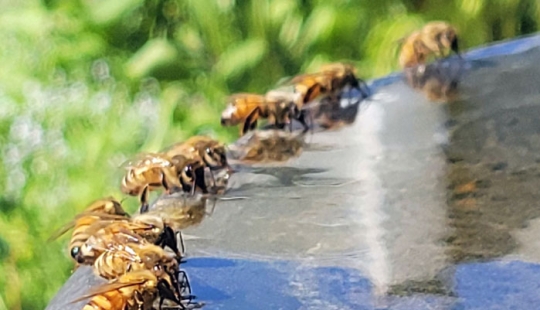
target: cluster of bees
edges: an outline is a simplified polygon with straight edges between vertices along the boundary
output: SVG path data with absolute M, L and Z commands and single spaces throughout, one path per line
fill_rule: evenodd
M 221 116 L 221 124 L 225 126 L 240 125 L 240 133 L 244 137 L 227 149 L 222 143 L 205 136 L 196 136 L 168 148 L 158 153 L 143 153 L 125 165 L 126 173 L 121 182 L 121 189 L 124 194 L 140 197 L 140 212 L 131 216 L 123 209 L 120 202 L 111 197 L 95 201 L 51 238 L 55 238 L 73 228 L 69 249 L 75 265 L 91 265 L 96 275 L 106 279 L 108 283 L 95 287 L 87 294 L 72 302 L 90 298 L 84 310 L 97 309 L 183 309 L 197 307 L 186 274 L 180 268 L 185 252 L 180 230 L 201 221 L 206 211 L 206 199 L 212 195 L 223 193 L 232 170 L 228 162 L 228 154 L 241 153 L 240 157 L 255 161 L 260 160 L 262 155 L 278 162 L 299 154 L 302 144 L 297 137 L 286 133 L 286 128 L 293 129 L 293 119 L 303 127 L 302 134 L 313 128 L 315 118 L 324 128 L 333 128 L 335 124 L 352 123 L 354 119 L 350 110 L 341 106 L 343 94 L 357 90 L 360 97 L 351 104 L 357 107 L 359 103 L 370 95 L 370 90 L 351 65 L 342 63 L 333 63 L 321 67 L 318 72 L 299 75 L 290 79 L 280 88 L 269 91 L 265 94 L 238 93 L 229 97 L 227 106 Z M 403 40 L 399 61 L 402 67 L 407 68 L 424 64 L 431 56 L 442 57 L 450 50 L 457 53 L 458 46 L 455 28 L 443 22 L 432 22 Z M 151 208 L 148 201 L 149 192 L 160 189 L 168 196 L 180 195 L 181 198 L 160 200 Z M 258 119 L 264 119 L 276 130 L 262 131 L 257 135 L 247 133 L 256 129 Z M 172 202 L 159 205 L 159 201 Z
M 318 72 L 299 75 L 290 79 L 277 89 L 271 90 L 264 94 L 240 93 L 231 95 L 227 101 L 227 106 L 221 115 L 221 125 L 226 126 L 240 125 L 240 135 L 245 135 L 248 131 L 256 129 L 258 119 L 266 119 L 270 125 L 278 129 L 283 129 L 287 127 L 292 131 L 293 120 L 298 121 L 303 127 L 304 133 L 314 126 L 312 110 L 323 105 L 330 105 L 339 110 L 339 105 L 345 89 L 360 91 L 361 97 L 353 104 L 357 104 L 363 99 L 369 96 L 370 91 L 365 82 L 357 77 L 355 68 L 351 65 L 343 63 L 333 63 L 322 66 Z M 308 125 L 308 119 L 313 121 Z
M 111 197 L 98 200 L 89 205 L 86 209 L 50 238 L 54 239 L 73 228 L 69 247 L 71 256 L 77 265 L 90 265 L 96 275 L 110 282 L 96 287 L 87 294 L 72 302 L 90 298 L 84 309 L 162 309 L 165 305 L 170 308 L 182 309 L 191 308 L 200 305 L 193 302 L 190 285 L 185 272 L 179 269 L 185 251 L 180 229 L 201 221 L 205 213 L 206 199 L 205 194 L 215 191 L 216 181 L 208 186 L 206 174 L 213 176 L 215 172 L 225 171 L 227 177 L 230 169 L 226 158 L 224 145 L 208 137 L 196 136 L 182 143 L 178 143 L 160 153 L 145 153 L 125 165 L 126 173 L 121 183 L 121 189 L 126 194 L 139 197 L 141 204 L 139 213 L 130 216 L 123 208 L 120 202 Z M 174 200 L 175 203 L 150 208 L 148 201 L 149 192 L 162 188 L 168 194 L 174 195 L 180 193 L 182 197 Z
M 307 119 L 316 120 L 325 128 L 334 128 L 340 125 L 353 123 L 354 119 L 346 121 L 346 117 L 355 114 L 348 111 L 344 112 L 340 104 L 341 98 L 347 88 L 359 91 L 360 95 L 355 104 L 370 95 L 370 91 L 365 82 L 357 77 L 355 68 L 351 65 L 343 63 L 333 63 L 322 66 L 318 72 L 299 75 L 290 79 L 277 89 L 271 90 L 264 94 L 240 93 L 231 95 L 227 101 L 227 106 L 221 115 L 221 125 L 226 126 L 240 125 L 240 136 L 256 128 L 259 119 L 266 119 L 270 125 L 278 129 L 282 129 L 288 126 L 292 130 L 292 120 L 298 121 L 303 127 L 305 132 L 313 127 L 314 123 L 308 124 Z M 458 39 L 456 29 L 448 23 L 440 21 L 435 21 L 427 24 L 421 29 L 400 40 L 401 48 L 399 55 L 399 63 L 402 68 L 407 69 L 416 68 L 420 70 L 413 71 L 409 70 L 407 78 L 417 85 L 428 78 L 422 74 L 425 68 L 423 65 L 435 58 L 447 57 L 452 52 L 458 53 Z

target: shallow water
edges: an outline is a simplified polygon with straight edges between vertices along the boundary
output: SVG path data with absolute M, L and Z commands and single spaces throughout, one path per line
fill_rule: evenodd
M 540 197 L 540 48 L 540 37 L 531 37 L 473 51 L 461 59 L 455 57 L 427 69 L 443 76 L 428 83 L 425 78 L 415 90 L 399 75 L 373 81 L 374 95 L 362 103 L 354 124 L 337 130 L 307 134 L 305 149 L 299 157 L 279 165 L 236 166 L 238 172 L 231 177 L 226 197 L 242 197 L 218 202 L 213 213 L 197 225 L 184 230 L 189 261 L 183 266 L 189 276 L 194 294 L 210 309 L 530 309 L 540 307 L 540 245 L 536 240 L 540 227 L 538 202 Z M 78 290 L 68 284 L 48 309 L 63 309 L 62 295 L 71 289 L 70 297 Z M 447 104 L 428 101 L 445 97 L 453 102 Z M 81 268 L 74 277 L 89 271 Z

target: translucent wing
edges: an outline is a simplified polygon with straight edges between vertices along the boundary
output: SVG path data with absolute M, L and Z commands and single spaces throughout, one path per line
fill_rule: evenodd
M 90 289 L 89 293 L 82 296 L 70 302 L 75 303 L 95 296 L 117 290 L 127 287 L 134 286 L 139 286 L 145 283 L 147 281 L 144 279 L 138 279 L 128 283 L 118 282 L 114 282 L 101 285 Z

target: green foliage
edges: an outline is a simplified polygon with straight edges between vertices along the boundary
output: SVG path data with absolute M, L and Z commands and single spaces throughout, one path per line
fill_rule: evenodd
M 0 51 L 0 152 L 0 228 L 0 309 L 42 309 L 69 275 L 72 265 L 66 252 L 67 237 L 51 243 L 45 242 L 49 236 L 93 200 L 108 195 L 121 196 L 118 187 L 122 172 L 120 164 L 138 151 L 156 151 L 169 144 L 197 133 L 209 133 L 223 140 L 232 140 L 237 130 L 220 128 L 218 118 L 225 96 L 234 92 L 264 92 L 272 88 L 281 78 L 312 69 L 327 61 L 346 60 L 354 61 L 364 78 L 384 75 L 396 69 L 396 41 L 427 21 L 441 19 L 455 24 L 462 34 L 463 47 L 471 47 L 492 41 L 537 31 L 540 9 L 535 0 L 433 0 L 328 1 L 316 0 L 256 0 L 246 1 L 224 0 L 80 0 L 66 1 L 6 0 L 0 13 L 0 37 L 3 47 Z M 128 199 L 127 203 L 135 208 L 136 199 Z

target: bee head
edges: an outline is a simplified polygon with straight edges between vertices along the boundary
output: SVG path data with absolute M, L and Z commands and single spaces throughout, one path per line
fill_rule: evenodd
M 458 41 L 457 37 L 456 32 L 454 29 L 450 28 L 444 31 L 441 37 L 441 43 L 445 46 L 451 49 L 453 52 L 458 53 Z
M 184 177 L 190 180 L 193 179 L 194 176 L 193 169 L 194 171 L 193 166 L 194 165 L 188 164 L 183 168 L 183 173 Z
M 70 253 L 72 257 L 72 258 L 80 264 L 84 263 L 85 261 L 84 257 L 82 255 L 81 251 L 81 247 L 77 246 L 76 246 L 72 248 L 71 249 Z
M 221 116 L 221 125 L 224 126 L 232 126 L 236 125 L 240 122 L 239 121 L 236 116 L 237 112 L 237 109 L 235 105 L 229 104 L 222 113 Z
M 206 164 L 210 169 L 221 168 L 225 166 L 227 166 L 227 161 L 224 147 L 206 147 L 204 151 L 204 154 L 203 159 Z

